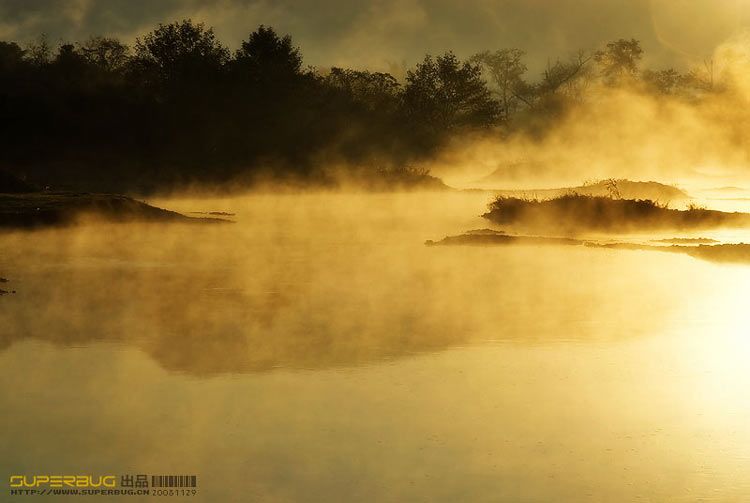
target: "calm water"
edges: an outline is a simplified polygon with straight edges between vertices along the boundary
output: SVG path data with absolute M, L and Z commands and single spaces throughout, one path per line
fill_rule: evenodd
M 476 194 L 386 195 L 260 195 L 224 200 L 174 200 L 159 203 L 183 211 L 225 211 L 238 213 L 234 225 L 96 225 L 75 229 L 1 236 L 0 273 L 18 293 L 0 298 L 0 470 L 5 498 L 9 473 L 178 473 L 199 475 L 198 501 L 701 501 L 748 501 L 750 492 L 750 267 L 712 264 L 677 254 L 564 247 L 425 247 L 422 242 L 486 225 L 478 217 L 488 198 Z

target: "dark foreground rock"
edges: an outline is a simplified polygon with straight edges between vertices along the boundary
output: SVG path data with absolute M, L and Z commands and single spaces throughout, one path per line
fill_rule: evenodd
M 0 289 L 0 296 L 11 294 L 15 294 L 17 292 L 14 290 L 9 291 L 2 289 Z M 7 283 L 8 283 L 8 279 L 1 277 L 0 278 L 0 284 Z

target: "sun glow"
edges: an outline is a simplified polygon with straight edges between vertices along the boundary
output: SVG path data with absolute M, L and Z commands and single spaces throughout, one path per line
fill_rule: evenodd
M 663 45 L 683 56 L 687 59 L 700 61 L 710 56 L 705 48 L 716 46 L 730 35 L 747 27 L 747 23 L 750 18 L 750 2 L 743 0 L 692 0 L 688 2 L 675 2 L 671 0 L 650 0 L 653 31 Z

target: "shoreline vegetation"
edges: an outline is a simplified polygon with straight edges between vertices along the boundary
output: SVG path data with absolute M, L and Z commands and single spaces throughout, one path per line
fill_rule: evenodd
M 43 35 L 30 44 L 0 40 L 0 97 L 6 118 L 0 139 L 0 166 L 21 178 L 59 190 L 149 195 L 198 187 L 246 190 L 259 185 L 327 187 L 352 184 L 372 190 L 390 190 L 395 187 L 443 187 L 425 168 L 439 150 L 455 137 L 493 131 L 503 123 L 501 105 L 483 74 L 479 59 L 461 60 L 451 52 L 425 58 L 398 77 L 384 72 L 336 67 L 318 69 L 304 64 L 301 52 L 290 37 L 261 24 L 231 51 L 207 25 L 187 19 L 156 26 L 129 44 L 110 36 L 94 36 L 78 42 L 61 41 L 55 48 Z
M 507 196 L 499 196 L 489 204 L 487 212 L 481 216 L 495 224 L 516 228 L 541 230 L 552 229 L 568 233 L 591 231 L 604 232 L 623 232 L 668 229 L 683 230 L 750 226 L 750 214 L 737 212 L 731 213 L 708 209 L 691 205 L 685 210 L 670 209 L 667 203 L 662 203 L 647 199 L 623 199 L 607 196 L 594 196 L 574 193 L 570 193 L 549 199 L 536 199 Z
M 669 103 L 701 113 L 702 107 L 732 98 L 738 83 L 701 68 L 644 68 L 644 51 L 638 40 L 621 38 L 567 57 L 548 59 L 545 70 L 534 74 L 523 50 L 511 47 L 491 48 L 463 58 L 450 51 L 430 55 L 390 73 L 363 67 L 309 66 L 291 37 L 268 26 L 248 27 L 245 37 L 228 45 L 208 25 L 188 19 L 155 25 L 129 44 L 109 34 L 54 43 L 43 35 L 30 43 L 0 40 L 0 97 L 4 120 L 0 125 L 0 166 L 22 179 L 61 191 L 150 195 L 199 187 L 245 190 L 263 184 L 322 187 L 352 183 L 374 190 L 390 190 L 395 186 L 439 188 L 443 183 L 428 174 L 430 166 L 458 144 L 471 145 L 476 140 L 488 140 L 511 147 L 519 141 L 538 145 L 594 110 L 608 110 L 606 97 L 618 97 L 623 91 L 638 99 Z M 510 153 L 481 184 L 493 184 L 546 174 L 550 164 Z

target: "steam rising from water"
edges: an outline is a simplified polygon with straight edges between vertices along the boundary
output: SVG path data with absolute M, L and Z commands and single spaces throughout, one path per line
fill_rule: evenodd
M 3 348 L 28 338 L 79 346 L 105 340 L 139 347 L 166 368 L 200 374 L 260 370 L 282 367 L 348 366 L 485 340 L 594 339 L 624 336 L 574 328 L 585 318 L 591 323 L 617 323 L 636 318 L 643 321 L 628 333 L 656 330 L 679 304 L 690 280 L 679 271 L 691 259 L 599 250 L 519 247 L 502 250 L 438 249 L 423 247 L 424 240 L 481 226 L 479 216 L 488 197 L 482 194 L 358 194 L 256 195 L 234 199 L 170 201 L 162 205 L 184 210 L 222 210 L 238 214 L 236 225 L 116 225 L 96 224 L 70 229 L 19 233 L 5 238 L 6 250 L 0 265 L 19 293 L 0 302 Z M 651 282 L 625 271 L 648 270 L 668 280 Z
M 559 122 L 550 123 L 542 139 L 523 134 L 514 134 L 502 140 L 495 136 L 476 138 L 471 141 L 457 141 L 434 162 L 433 171 L 451 184 L 464 187 L 483 186 L 481 179 L 497 170 L 493 188 L 539 188 L 560 185 L 575 185 L 586 179 L 619 178 L 654 180 L 686 186 L 743 183 L 750 179 L 750 144 L 746 135 L 750 121 L 750 37 L 745 33 L 717 47 L 711 59 L 706 62 L 695 62 L 697 72 L 708 81 L 713 81 L 714 90 L 691 97 L 657 95 L 632 87 L 608 88 L 590 81 L 584 92 L 586 101 L 572 108 Z
M 236 225 L 89 224 L 79 228 L 4 235 L 0 269 L 19 294 L 0 298 L 0 380 L 9 392 L 0 396 L 9 453 L 0 463 L 2 472 L 172 470 L 199 474 L 199 501 L 232 500 L 240 489 L 265 501 L 343 500 L 412 501 L 455 501 L 457 493 L 475 501 L 524 499 L 570 501 L 633 500 L 640 496 L 689 501 L 705 495 L 724 500 L 744 499 L 750 492 L 745 476 L 748 467 L 747 336 L 750 268 L 715 265 L 668 253 L 529 246 L 497 248 L 425 247 L 423 240 L 478 227 L 488 195 L 474 193 L 351 194 L 251 195 L 234 199 L 163 201 L 156 204 L 184 211 L 236 212 Z

